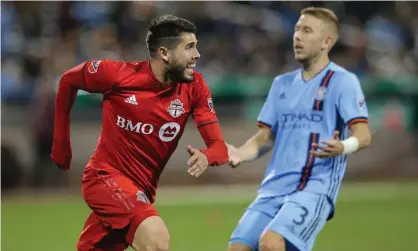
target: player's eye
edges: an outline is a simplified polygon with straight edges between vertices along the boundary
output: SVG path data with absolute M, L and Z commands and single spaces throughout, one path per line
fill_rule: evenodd
M 305 29 L 304 27 L 304 32 L 308 33 L 312 32 L 312 29 L 308 27 L 306 27 Z
M 186 47 L 187 50 L 189 50 L 195 47 L 194 45 L 196 44 L 192 43 L 190 45 L 189 43 Z

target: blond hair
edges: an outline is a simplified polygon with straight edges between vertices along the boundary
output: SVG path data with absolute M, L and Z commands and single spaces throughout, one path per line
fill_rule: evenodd
M 331 10 L 326 8 L 318 7 L 308 7 L 301 10 L 301 15 L 310 15 L 329 23 L 334 27 L 336 34 L 337 38 L 340 30 L 340 26 L 338 18 L 335 13 Z

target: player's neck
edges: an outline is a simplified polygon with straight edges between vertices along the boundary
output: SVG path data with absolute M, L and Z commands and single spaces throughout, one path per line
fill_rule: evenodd
M 168 86 L 172 84 L 171 80 L 168 77 L 167 79 L 167 75 L 165 72 L 164 66 L 163 68 L 160 63 L 155 60 L 151 59 L 150 60 L 150 65 L 151 71 L 160 84 L 164 87 Z
M 329 63 L 330 61 L 328 56 L 326 55 L 320 55 L 316 58 L 312 59 L 302 63 L 302 73 L 304 80 L 309 81 L 325 68 Z

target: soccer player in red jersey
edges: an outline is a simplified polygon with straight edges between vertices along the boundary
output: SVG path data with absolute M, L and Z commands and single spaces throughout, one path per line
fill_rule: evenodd
M 189 146 L 187 150 L 190 156 L 188 173 L 197 177 L 201 175 L 207 167 L 225 164 L 228 160 L 227 148 L 222 135 L 209 90 L 202 75 L 193 69 L 200 55 L 197 49 L 196 28 L 193 23 L 178 17 L 167 15 L 153 20 L 149 26 L 146 41 L 151 58 L 145 61 L 131 62 L 104 60 L 87 61 L 65 72 L 60 80 L 56 101 L 54 141 L 51 156 L 55 164 L 61 169 L 66 170 L 70 169 L 72 155 L 70 140 L 70 112 L 79 89 L 94 93 L 103 93 L 103 126 L 97 147 L 85 169 L 82 181 L 82 191 L 85 201 L 92 210 L 86 222 L 77 244 L 77 250 L 81 251 L 102 250 L 121 251 L 131 245 L 135 250 L 148 251 L 169 251 L 169 234 L 166 226 L 153 206 L 160 175 L 177 146 L 190 114 L 193 119 L 208 149 L 199 150 Z

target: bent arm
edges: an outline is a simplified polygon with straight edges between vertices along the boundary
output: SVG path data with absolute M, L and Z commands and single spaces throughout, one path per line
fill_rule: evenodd
M 349 154 L 363 150 L 371 144 L 371 139 L 372 137 L 369 128 L 368 123 L 363 122 L 359 122 L 354 124 L 350 126 L 350 137 L 342 142 L 344 146 L 344 154 Z
M 55 106 L 54 129 L 53 145 L 52 148 L 51 157 L 58 166 L 59 168 L 67 170 L 70 168 L 71 160 L 70 123 L 70 114 L 76 98 L 79 89 L 87 91 L 91 93 L 100 93 L 105 94 L 111 92 L 117 81 L 117 73 L 121 63 L 107 60 L 102 61 L 91 61 L 83 63 L 65 72 L 61 77 L 59 82 L 58 91 L 56 95 Z
M 218 122 L 217 122 L 202 126 L 198 128 L 200 134 L 205 142 L 207 149 L 201 149 L 200 151 L 205 154 L 208 160 L 209 166 L 218 166 L 227 163 L 228 159 L 228 153 L 227 148 L 222 135 L 220 126 Z
M 83 64 L 82 64 L 64 73 L 59 82 L 58 91 L 56 95 L 55 106 L 54 129 L 53 143 L 51 157 L 60 168 L 66 170 L 70 169 L 71 159 L 70 126 L 70 114 L 77 95 L 78 90 L 82 88 L 82 74 Z

